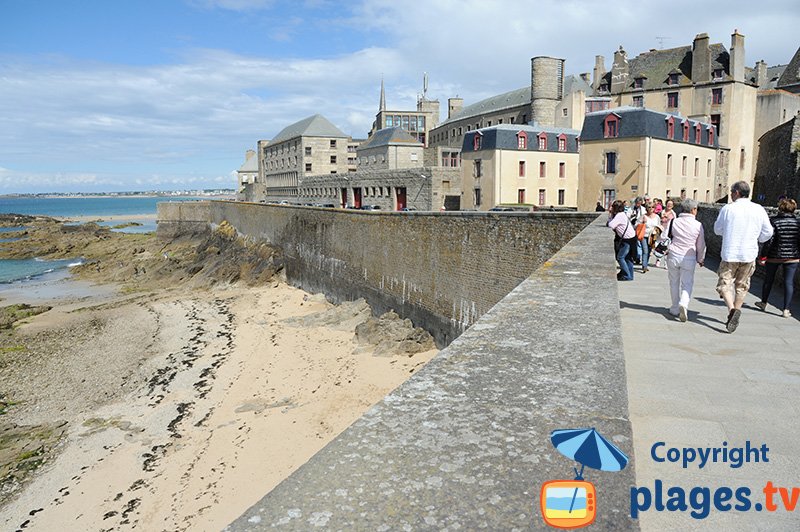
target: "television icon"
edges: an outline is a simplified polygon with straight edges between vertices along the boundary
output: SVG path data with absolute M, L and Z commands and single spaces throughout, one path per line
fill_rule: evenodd
M 546 524 L 556 528 L 569 529 L 587 526 L 595 520 L 596 512 L 596 493 L 594 485 L 590 482 L 579 480 L 556 480 L 547 482 L 542 486 L 540 497 L 541 513 Z

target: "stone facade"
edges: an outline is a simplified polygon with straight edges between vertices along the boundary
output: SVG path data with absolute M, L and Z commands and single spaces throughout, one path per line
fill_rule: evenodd
M 761 138 L 758 165 L 752 196 L 754 200 L 766 206 L 776 206 L 779 196 L 784 195 L 796 199 L 800 198 L 800 114 L 797 114 L 794 118 L 764 134 Z
M 362 170 L 383 170 L 419 167 L 423 165 L 424 154 L 423 156 L 424 145 L 400 127 L 393 127 L 379 130 L 373 133 L 368 140 L 362 143 L 357 150 L 357 169 Z
M 255 150 L 246 150 L 245 163 L 241 166 L 237 172 L 237 182 L 238 180 L 237 197 L 237 201 L 256 201 L 255 192 L 255 186 L 258 175 L 258 159 Z

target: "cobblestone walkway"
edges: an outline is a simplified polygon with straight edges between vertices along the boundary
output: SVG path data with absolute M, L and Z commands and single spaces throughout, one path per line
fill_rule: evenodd
M 646 275 L 636 271 L 634 282 L 619 283 L 630 414 L 633 428 L 637 487 L 646 487 L 655 494 L 657 480 L 661 480 L 664 504 L 671 497 L 667 490 L 677 485 L 686 492 L 687 511 L 655 511 L 652 507 L 639 515 L 643 531 L 683 530 L 800 530 L 800 408 L 800 324 L 796 317 L 784 319 L 773 305 L 782 301 L 782 287 L 775 287 L 766 313 L 754 307 L 761 284 L 756 278 L 746 300 L 739 327 L 732 335 L 725 331 L 726 308 L 716 292 L 716 264 L 709 264 L 713 269 L 698 269 L 686 324 L 669 315 L 669 290 L 666 270 L 651 267 Z M 753 447 L 767 446 L 769 463 L 746 463 L 735 469 L 728 463 L 711 463 L 700 469 L 695 461 L 684 470 L 681 463 L 657 462 L 650 455 L 655 442 L 666 442 L 656 453 L 660 459 L 669 448 L 744 447 L 749 440 Z M 750 487 L 752 508 L 748 511 L 721 511 L 714 509 L 713 489 L 728 486 L 735 492 L 738 487 Z M 778 511 L 767 512 L 767 497 L 763 490 L 768 481 L 788 489 L 786 503 L 797 502 L 793 512 L 784 509 L 780 491 L 772 496 Z M 695 493 L 697 509 L 710 502 L 709 515 L 703 519 L 693 518 L 690 491 L 695 487 L 710 487 L 712 496 Z M 793 314 L 800 317 L 800 305 L 794 304 Z M 735 494 L 730 504 L 738 503 Z M 798 488 L 793 497 L 791 487 Z M 694 513 L 702 516 L 702 508 Z

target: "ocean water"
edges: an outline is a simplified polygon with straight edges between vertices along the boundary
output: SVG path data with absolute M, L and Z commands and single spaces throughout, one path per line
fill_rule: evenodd
M 134 221 L 143 225 L 125 228 L 118 231 L 132 233 L 142 233 L 156 230 L 156 220 L 134 219 L 138 215 L 154 215 L 157 211 L 157 203 L 167 201 L 195 201 L 201 198 L 184 196 L 168 197 L 144 197 L 136 196 L 112 197 L 0 197 L 0 214 L 7 213 L 50 216 L 67 218 L 81 216 L 89 216 L 101 218 L 105 216 L 122 217 L 111 221 L 100 222 L 101 225 L 113 226 L 123 224 L 128 221 Z M 21 282 L 24 289 L 25 283 L 35 282 L 55 273 L 66 271 L 69 266 L 80 262 L 78 258 L 64 260 L 48 261 L 37 259 L 12 260 L 8 259 L 0 259 L 0 297 L 4 297 L 2 292 L 13 284 L 15 289 L 19 289 Z M 11 228 L 0 228 L 0 234 L 22 230 L 26 227 L 18 226 Z M 3 237 L 0 241 L 0 246 L 7 240 Z M 132 220 L 126 220 L 124 216 L 131 216 Z

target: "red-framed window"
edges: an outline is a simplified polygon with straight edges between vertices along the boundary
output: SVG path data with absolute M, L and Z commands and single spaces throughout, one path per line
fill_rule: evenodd
M 702 127 L 700 123 L 695 124 L 695 141 L 696 145 L 701 143 L 702 133 Z
M 559 134 L 558 139 L 558 151 L 565 152 L 566 150 L 567 139 L 565 134 L 561 133 L 563 134 Z
M 558 205 L 564 205 L 565 203 L 565 189 L 559 189 L 558 192 Z
M 480 132 L 476 132 L 473 139 L 473 150 L 476 151 L 482 148 L 482 135 Z
M 713 125 L 708 127 L 708 142 L 709 146 L 713 146 L 714 144 L 715 129 Z
M 520 204 L 524 204 L 525 202 L 525 189 L 518 189 L 518 203 Z
M 566 167 L 565 162 L 559 162 L 559 178 L 565 178 L 566 176 L 565 165 Z
M 519 177 L 525 177 L 526 173 L 526 162 L 524 161 L 519 161 Z
M 721 88 L 713 88 L 712 91 L 712 104 L 717 105 L 719 105 L 723 103 L 723 89 Z
M 666 119 L 667 129 L 667 138 L 671 140 L 675 139 L 674 138 L 674 117 L 670 116 Z
M 689 130 L 690 128 L 688 120 L 683 121 L 683 141 L 688 143 L 689 139 Z
M 522 131 L 517 132 L 518 144 L 518 149 L 523 150 L 527 150 L 528 140 L 526 132 Z
M 547 137 L 546 133 L 542 132 L 537 136 L 538 140 L 538 149 L 541 151 L 547 150 Z
M 546 162 L 542 161 L 539 164 L 539 177 L 542 178 L 546 177 Z
M 604 138 L 615 138 L 619 136 L 620 116 L 614 113 L 609 113 L 611 114 L 607 115 L 604 121 Z
M 679 104 L 679 93 L 677 92 L 671 92 L 667 93 L 667 107 L 670 108 L 677 108 Z

